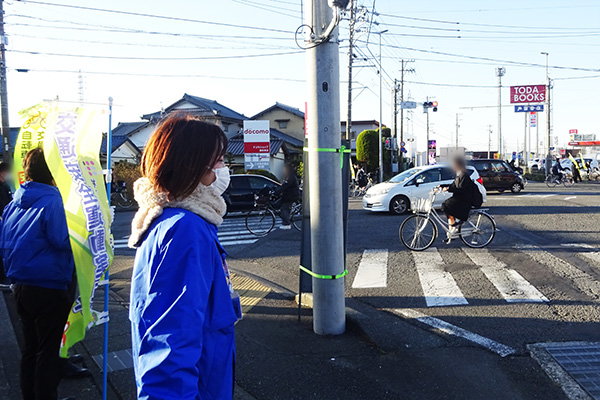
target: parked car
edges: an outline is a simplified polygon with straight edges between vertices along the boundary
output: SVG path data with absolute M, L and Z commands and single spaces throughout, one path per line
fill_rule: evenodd
M 502 192 L 506 190 L 510 190 L 514 193 L 519 193 L 525 186 L 524 181 L 520 174 L 512 170 L 508 164 L 504 160 L 490 159 L 478 159 L 474 160 L 468 160 L 467 164 L 476 168 L 482 179 L 484 187 L 488 190 L 492 190 Z
M 589 163 L 592 169 L 597 168 L 598 168 L 599 165 L 598 160 L 591 158 L 593 157 L 588 157 L 584 156 L 583 159 L 587 166 L 588 162 Z M 561 165 L 564 169 L 565 168 L 571 169 L 573 163 L 571 159 L 569 158 L 565 158 L 561 160 Z M 580 157 L 574 157 L 578 164 L 579 168 L 583 168 L 582 166 L 581 159 Z
M 280 184 L 271 179 L 260 175 L 244 174 L 238 174 L 236 175 L 231 175 L 230 185 L 224 193 L 223 196 L 227 205 L 227 212 L 250 211 L 254 206 L 254 195 L 266 189 L 271 190 L 276 189 Z
M 532 169 L 535 168 L 539 168 L 540 158 L 535 158 L 529 161 L 528 162 L 528 168 Z
M 402 214 L 410 210 L 411 202 L 412 198 L 427 198 L 433 188 L 441 184 L 450 184 L 455 178 L 455 174 L 449 165 L 441 164 L 425 166 L 409 169 L 397 175 L 385 182 L 373 186 L 368 190 L 363 198 L 363 209 L 376 212 L 389 212 L 393 214 Z M 451 196 L 451 193 L 442 192 L 436 196 L 434 207 L 439 208 L 444 200 Z M 481 178 L 474 167 L 466 166 L 471 177 L 478 185 L 482 184 Z M 482 194 L 486 193 L 482 185 Z

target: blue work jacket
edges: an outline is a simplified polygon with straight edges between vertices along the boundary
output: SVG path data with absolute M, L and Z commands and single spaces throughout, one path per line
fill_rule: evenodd
M 131 286 L 130 318 L 132 326 L 132 338 L 135 374 L 139 399 L 158 400 L 177 400 L 233 399 L 233 373 L 235 354 L 234 324 L 237 320 L 223 266 L 224 252 L 218 242 L 216 227 L 190 211 L 177 208 L 166 208 L 160 217 L 154 220 L 136 253 Z

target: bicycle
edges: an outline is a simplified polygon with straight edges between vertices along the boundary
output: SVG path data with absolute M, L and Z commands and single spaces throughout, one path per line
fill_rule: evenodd
M 423 251 L 430 247 L 438 236 L 438 224 L 447 234 L 447 240 L 449 244 L 451 239 L 459 238 L 468 246 L 474 248 L 482 248 L 488 245 L 493 239 L 497 230 L 495 221 L 487 212 L 487 208 L 477 208 L 470 211 L 468 219 L 460 224 L 456 232 L 452 232 L 447 226 L 447 222 L 441 218 L 433 206 L 436 197 L 440 190 L 439 188 L 434 188 L 427 199 L 414 199 L 411 203 L 411 210 L 413 210 L 413 214 L 404 220 L 399 229 L 399 234 L 401 242 L 409 249 L 415 251 Z
M 555 176 L 556 175 L 551 174 L 546 176 L 545 182 L 547 186 L 547 187 L 552 188 L 556 187 L 557 185 L 562 184 L 566 187 L 570 187 L 573 186 L 574 182 L 573 178 L 569 174 L 563 173 L 560 178 L 560 179 Z
M 249 232 L 259 237 L 263 237 L 269 234 L 275 227 L 276 219 L 276 215 L 280 215 L 281 210 L 273 205 L 274 201 L 272 193 L 266 195 L 254 194 L 254 209 L 249 212 L 245 218 L 245 225 Z M 302 203 L 299 201 L 292 203 L 290 214 L 291 225 L 298 231 L 302 231 Z
M 111 194 L 111 204 L 116 206 L 122 209 L 129 209 L 133 206 L 134 202 L 133 198 L 132 198 L 127 189 L 125 181 L 117 181 L 113 187 L 114 189 Z

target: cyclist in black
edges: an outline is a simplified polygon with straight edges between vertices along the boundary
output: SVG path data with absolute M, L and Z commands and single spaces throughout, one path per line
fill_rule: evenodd
M 364 169 L 364 166 L 361 165 L 356 175 L 356 181 L 360 189 L 364 189 L 367 185 L 368 184 L 368 180 L 367 175 Z
M 280 207 L 282 222 L 280 229 L 286 230 L 291 228 L 290 212 L 293 203 L 299 200 L 300 196 L 299 184 L 296 175 L 294 167 L 292 165 L 286 164 L 284 167 L 284 180 L 280 187 L 279 187 L 274 191 L 274 195 L 281 196 L 281 207 Z
M 562 181 L 563 175 L 562 171 L 567 169 L 562 166 L 560 162 L 560 158 L 558 158 L 552 168 L 552 173 L 556 180 L 558 184 Z

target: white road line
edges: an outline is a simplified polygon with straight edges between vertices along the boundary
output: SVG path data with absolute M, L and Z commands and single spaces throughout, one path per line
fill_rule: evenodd
M 353 288 L 368 288 L 387 287 L 387 273 L 388 253 L 388 249 L 367 249 L 364 252 L 356 275 L 352 285 Z
M 596 298 L 600 295 L 600 281 L 596 280 L 592 276 L 560 258 L 544 250 L 537 246 L 531 245 L 516 245 L 515 247 L 530 257 L 535 261 L 539 263 L 547 266 L 552 269 L 555 274 L 566 280 L 571 282 L 575 287 L 587 295 Z
M 250 244 L 254 243 L 259 239 L 253 239 L 251 240 L 240 240 L 224 241 L 220 241 L 220 244 L 223 246 L 230 246 L 244 244 Z
M 558 194 L 549 194 L 545 195 L 541 195 L 537 197 L 543 198 L 552 197 L 552 196 L 556 196 Z
M 413 319 L 430 326 L 447 334 L 459 337 L 482 346 L 503 357 L 513 354 L 517 351 L 510 347 L 495 341 L 446 322 L 437 318 L 431 317 L 412 309 L 392 309 L 391 311 L 396 314 L 409 319 Z
M 121 243 L 128 243 L 128 239 L 116 239 L 118 240 L 114 240 L 115 245 L 116 244 Z
M 516 271 L 507 267 L 504 263 L 498 260 L 486 249 L 471 249 L 465 248 L 463 250 L 473 263 L 477 265 L 487 278 L 496 288 L 507 302 L 545 302 L 549 301 L 546 297 Z
M 252 235 L 252 233 L 246 229 L 247 230 L 230 231 L 226 231 L 218 232 L 218 236 L 220 237 L 222 236 L 241 235 L 249 234 Z
M 422 252 L 412 252 L 426 302 L 427 307 L 459 305 L 466 305 L 468 302 L 462 293 L 451 274 L 443 269 L 444 263 L 436 248 L 431 248 Z
M 577 196 L 571 196 L 564 198 L 564 200 L 568 200 L 577 198 Z
M 585 243 L 564 243 L 560 245 L 564 247 L 573 247 L 577 248 L 577 247 L 589 249 L 598 249 L 598 247 Z
M 591 261 L 595 264 L 600 265 L 600 252 L 582 252 L 578 254 L 585 259 L 588 259 L 586 260 Z

